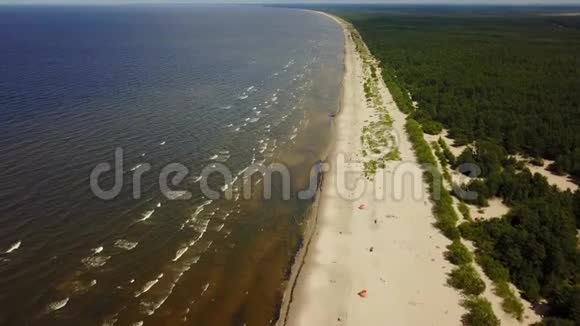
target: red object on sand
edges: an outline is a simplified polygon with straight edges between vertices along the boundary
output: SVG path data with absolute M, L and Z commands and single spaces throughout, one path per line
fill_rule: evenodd
M 363 298 L 365 298 L 367 294 L 367 291 L 365 290 L 363 290 L 359 292 L 358 295 Z
M 365 208 L 365 204 L 360 204 L 358 208 L 360 209 L 364 209 Z

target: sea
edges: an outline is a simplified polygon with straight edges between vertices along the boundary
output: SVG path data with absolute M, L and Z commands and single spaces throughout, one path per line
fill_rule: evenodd
M 250 5 L 172 5 L 48 6 L 0 6 L 0 325 L 266 325 L 275 324 L 295 254 L 304 241 L 304 223 L 313 213 L 314 197 L 298 197 L 299 190 L 310 189 L 315 166 L 328 154 L 334 131 L 333 116 L 339 109 L 345 44 L 340 26 L 327 17 L 308 11 Z M 264 177 L 273 165 L 287 170 L 288 180 L 283 172 Z M 268 170 L 247 176 L 248 167 L 267 166 Z

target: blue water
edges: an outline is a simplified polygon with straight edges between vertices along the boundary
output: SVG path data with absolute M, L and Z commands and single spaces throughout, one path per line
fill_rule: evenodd
M 327 114 L 338 109 L 343 57 L 342 31 L 332 20 L 311 12 L 254 6 L 148 6 L 52 7 L 0 7 L 0 324 L 77 325 L 109 324 L 126 325 L 142 321 L 147 325 L 267 324 L 275 320 L 289 264 L 301 240 L 300 225 L 312 201 L 266 201 L 259 198 L 208 201 L 199 190 L 198 176 L 204 166 L 223 162 L 235 175 L 253 162 L 284 163 L 292 170 L 293 192 L 306 184 L 312 163 L 324 156 L 333 130 Z M 116 148 L 123 148 L 123 189 L 113 200 L 98 199 L 89 188 L 89 173 L 98 163 L 111 162 Z M 171 161 L 189 168 L 189 175 L 173 188 L 192 192 L 191 200 L 171 200 L 159 193 L 159 171 Z M 133 169 L 146 162 L 153 168 L 144 175 L 141 198 L 133 199 Z M 113 185 L 112 173 L 101 179 L 102 185 Z M 218 189 L 224 182 L 216 177 L 209 182 Z

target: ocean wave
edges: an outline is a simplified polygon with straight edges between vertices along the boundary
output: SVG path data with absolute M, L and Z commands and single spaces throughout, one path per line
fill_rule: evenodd
M 94 253 L 92 254 L 97 254 L 103 251 L 104 250 L 103 246 L 98 246 L 100 247 L 93 248 L 90 250 Z
M 50 311 L 55 311 L 59 310 L 63 308 L 68 304 L 69 300 L 68 296 L 67 298 L 50 303 L 47 307 L 47 310 Z
M 149 281 L 143 286 L 141 290 L 135 292 L 134 295 L 136 298 L 149 291 L 153 286 L 159 282 L 162 277 L 163 279 L 164 274 L 162 273 L 160 273 L 157 277 L 156 279 Z
M 105 265 L 111 257 L 110 256 L 98 255 L 94 255 L 92 256 L 86 257 L 81 260 L 81 261 L 86 267 L 91 268 L 101 267 Z
M 202 295 L 209 289 L 210 285 L 210 283 L 206 283 L 203 288 L 201 294 Z
M 114 242 L 114 246 L 120 249 L 129 250 L 131 250 L 135 248 L 138 244 L 138 242 L 134 242 L 124 239 L 119 239 Z
M 207 228 L 210 221 L 209 219 L 201 219 L 195 222 L 193 229 L 194 227 L 194 230 L 202 235 L 207 231 Z
M 20 248 L 22 241 L 18 241 L 10 246 L 5 252 L 5 254 L 8 254 L 13 252 Z
M 186 246 L 186 247 L 181 248 L 176 252 L 175 256 L 172 261 L 174 262 L 180 259 L 185 252 L 190 248 Z
M 152 216 L 155 211 L 156 210 L 151 210 L 147 211 L 143 214 L 141 219 L 138 220 L 138 222 L 140 222 L 144 221 L 148 219 Z
M 130 171 L 134 171 L 136 170 L 144 164 L 142 163 L 140 163 L 136 165 L 130 169 Z
M 173 191 L 169 191 L 164 194 L 169 200 L 175 200 L 177 199 L 188 195 L 188 191 L 180 190 L 182 191 L 175 190 Z

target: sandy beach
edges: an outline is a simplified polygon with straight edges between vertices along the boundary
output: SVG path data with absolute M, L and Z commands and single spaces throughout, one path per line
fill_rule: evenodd
M 327 15 L 342 25 L 345 35 L 345 67 L 341 112 L 336 118 L 335 144 L 328 158 L 331 170 L 326 172 L 321 194 L 316 226 L 303 258 L 299 255 L 294 277 L 290 281 L 278 325 L 459 325 L 464 310 L 460 305 L 461 295 L 446 284 L 447 274 L 453 267 L 442 256 L 449 242 L 433 225 L 432 207 L 411 145 L 404 130 L 405 116 L 398 110 L 381 79 L 379 92 L 393 121 L 392 132 L 396 137 L 400 160 L 388 161 L 384 168 L 379 168 L 372 181 L 364 178 L 361 137 L 363 128 L 376 114 L 368 104 L 363 87 L 365 73 L 363 64 L 346 24 L 338 19 Z M 358 295 L 366 289 L 366 295 Z

